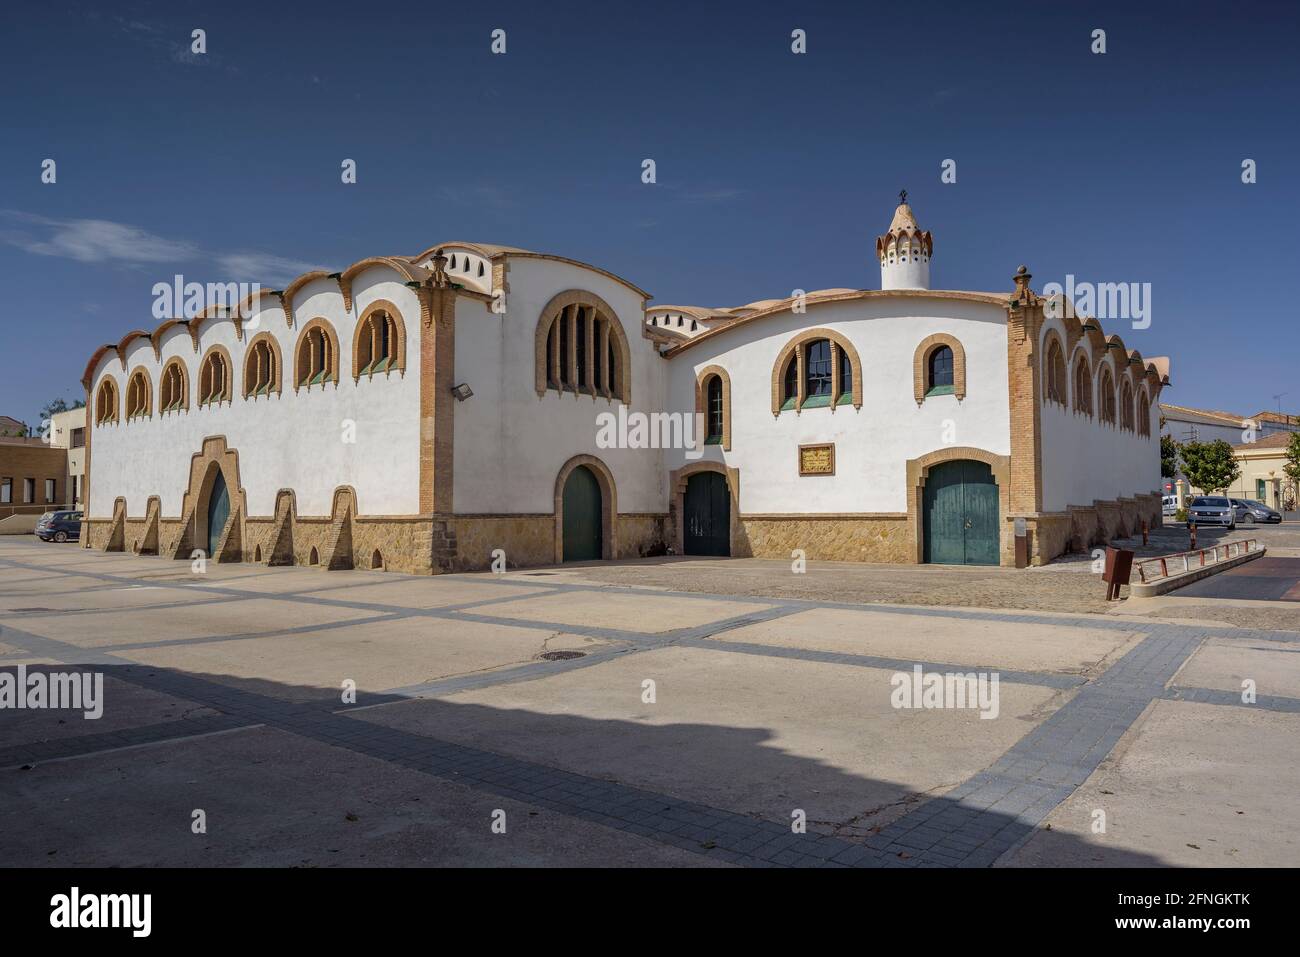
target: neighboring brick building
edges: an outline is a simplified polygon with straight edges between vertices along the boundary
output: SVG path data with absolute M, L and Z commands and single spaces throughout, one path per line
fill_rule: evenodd
M 0 435 L 0 533 L 30 531 L 34 524 L 34 517 L 65 504 L 67 492 L 67 450 L 55 447 L 38 438 L 22 438 Z

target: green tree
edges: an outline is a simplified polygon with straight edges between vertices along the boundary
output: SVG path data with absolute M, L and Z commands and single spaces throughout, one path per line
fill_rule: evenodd
M 1233 452 L 1232 446 L 1220 438 L 1212 442 L 1191 442 L 1180 445 L 1179 450 L 1185 474 L 1193 487 L 1207 493 L 1227 490 L 1240 475 L 1240 465 Z
M 1161 457 L 1161 474 L 1163 478 L 1171 479 L 1176 477 L 1179 461 L 1179 445 L 1170 434 L 1161 435 L 1160 453 Z
M 1300 483 L 1300 433 L 1292 433 L 1288 445 L 1284 454 L 1285 458 L 1285 463 L 1283 467 L 1284 472 L 1291 481 L 1293 487 Z
M 50 419 L 52 415 L 67 411 L 71 409 L 82 408 L 85 404 L 83 400 L 79 399 L 75 400 L 73 404 L 69 405 L 66 399 L 59 397 L 47 403 L 40 411 L 40 416 L 42 420 Z

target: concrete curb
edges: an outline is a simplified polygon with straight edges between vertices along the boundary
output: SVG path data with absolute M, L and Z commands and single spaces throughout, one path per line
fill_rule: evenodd
M 1203 567 L 1199 567 L 1150 583 L 1129 583 L 1129 598 L 1151 597 L 1169 592 L 1222 571 L 1235 567 L 1264 555 L 1267 551 L 1267 547 L 1262 547 L 1255 551 L 1243 554 Z

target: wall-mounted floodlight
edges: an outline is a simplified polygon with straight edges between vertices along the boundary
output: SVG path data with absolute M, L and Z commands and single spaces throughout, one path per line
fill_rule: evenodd
M 450 391 L 457 400 L 462 402 L 473 396 L 474 393 L 469 385 L 465 383 L 461 383 L 452 387 Z

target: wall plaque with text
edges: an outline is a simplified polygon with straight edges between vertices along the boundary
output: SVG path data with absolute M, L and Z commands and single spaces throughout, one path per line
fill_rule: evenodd
M 835 470 L 835 448 L 833 443 L 812 445 L 800 445 L 799 450 L 799 475 L 833 475 Z

